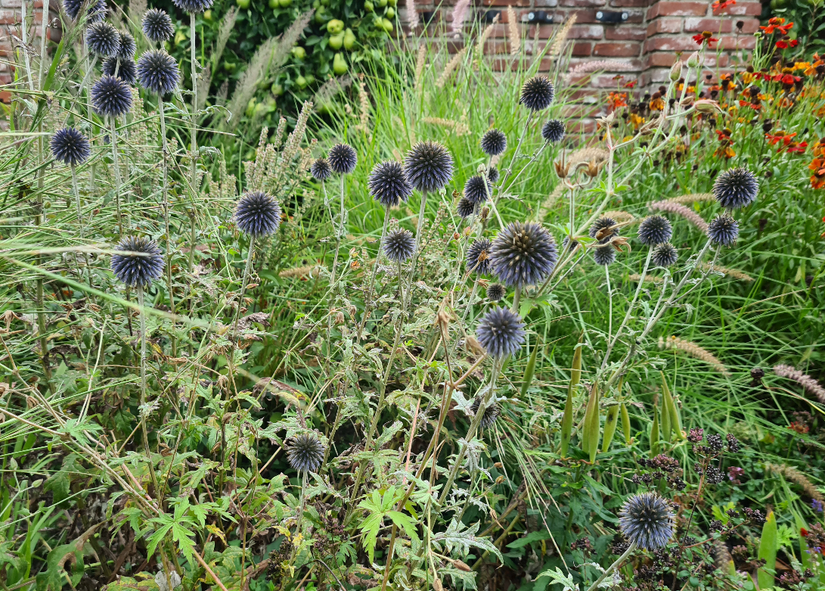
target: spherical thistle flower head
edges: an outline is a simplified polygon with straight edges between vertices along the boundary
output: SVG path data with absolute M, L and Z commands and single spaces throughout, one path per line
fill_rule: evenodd
M 172 0 L 176 7 L 190 13 L 194 13 L 203 12 L 211 7 L 213 3 L 213 0 Z
M 264 192 L 248 192 L 242 196 L 236 207 L 235 216 L 237 227 L 243 232 L 253 237 L 267 236 L 276 232 L 281 222 L 282 211 L 276 200 Z
M 500 413 L 500 406 L 496 403 L 492 403 L 485 408 L 480 424 L 481 428 L 487 428 L 493 425 Z M 471 406 L 473 413 L 478 413 L 482 400 L 482 396 L 477 396 Z
M 730 209 L 744 207 L 754 202 L 757 196 L 759 185 L 756 176 L 746 168 L 741 167 L 727 170 L 723 172 L 716 178 L 712 191 L 718 202 L 721 206 Z
M 639 239 L 643 244 L 651 246 L 669 241 L 672 235 L 672 228 L 670 222 L 665 218 L 658 215 L 646 217 L 641 223 L 638 232 Z
M 554 88 L 552 84 L 546 76 L 536 76 L 526 81 L 521 90 L 520 103 L 532 111 L 540 111 L 550 106 L 554 98 Z
M 506 150 L 507 144 L 506 134 L 497 129 L 490 129 L 482 136 L 481 145 L 483 152 L 490 156 L 495 156 L 501 154 Z
M 457 212 L 460 217 L 465 219 L 469 217 L 474 214 L 475 208 L 475 204 L 463 196 L 459 201 L 457 205 Z
M 102 116 L 118 117 L 126 113 L 131 109 L 132 103 L 132 93 L 130 88 L 127 83 L 120 79 L 107 75 L 103 75 L 93 86 L 91 92 L 92 105 L 95 111 Z
M 481 320 L 476 330 L 476 335 L 479 342 L 490 356 L 494 358 L 500 358 L 517 353 L 525 341 L 524 324 L 519 316 L 507 308 L 495 307 L 488 312 Z
M 102 70 L 105 75 L 114 76 L 131 86 L 134 85 L 137 79 L 137 68 L 135 62 L 131 59 L 122 59 L 115 57 L 109 57 L 104 61 Z
M 292 468 L 300 472 L 316 472 L 320 467 L 323 461 L 326 449 L 318 437 L 313 434 L 302 434 L 293 438 L 286 451 L 287 459 Z
M 146 11 L 143 18 L 142 25 L 142 29 L 145 36 L 151 41 L 157 43 L 161 43 L 171 38 L 174 34 L 175 30 L 170 17 L 166 12 L 160 9 L 153 8 Z
M 467 251 L 466 258 L 466 262 L 467 270 L 484 276 L 490 272 L 490 260 L 489 256 L 492 244 L 490 240 L 486 238 L 480 238 L 473 241 Z
M 739 226 L 737 221 L 732 217 L 728 215 L 719 215 L 708 224 L 707 233 L 713 244 L 730 247 L 736 242 L 739 232 Z
M 416 144 L 408 154 L 405 160 L 405 172 L 414 189 L 424 192 L 438 191 L 449 182 L 453 174 L 453 159 L 445 147 L 436 142 L 425 141 Z
M 669 241 L 656 245 L 653 249 L 651 260 L 657 267 L 668 267 L 674 264 L 678 259 L 678 251 Z
M 475 204 L 480 204 L 487 200 L 490 189 L 489 185 L 489 181 L 485 182 L 484 176 L 472 176 L 466 182 L 464 188 L 464 198 Z
M 338 174 L 348 174 L 353 172 L 357 163 L 357 155 L 355 150 L 347 144 L 337 144 L 330 149 L 327 159 L 333 171 Z
M 384 254 L 392 261 L 398 263 L 402 263 L 412 257 L 415 252 L 415 239 L 410 231 L 400 228 L 388 233 L 384 240 L 383 247 Z
M 179 82 L 180 75 L 177 63 L 174 58 L 163 50 L 150 50 L 143 54 L 138 61 L 137 68 L 138 78 L 141 86 L 153 93 L 163 95 L 173 91 Z
M 398 206 L 401 201 L 406 202 L 412 193 L 412 187 L 407 178 L 402 165 L 394 161 L 388 161 L 375 165 L 368 179 L 368 188 L 371 196 L 387 208 Z
M 136 50 L 136 42 L 132 35 L 127 32 L 120 32 L 120 42 L 117 57 L 125 60 L 134 58 Z
M 332 170 L 328 161 L 322 157 L 313 162 L 310 168 L 310 172 L 315 179 L 319 181 L 324 181 L 332 175 Z
M 542 129 L 542 137 L 547 142 L 558 143 L 565 137 L 565 127 L 563 121 L 552 119 L 545 123 Z
M 654 550 L 664 547 L 673 535 L 673 512 L 665 500 L 657 494 L 648 492 L 631 496 L 624 505 L 620 513 L 620 528 L 623 535 L 628 541 L 645 550 Z
M 576 250 L 580 245 L 579 241 L 575 239 L 571 241 L 569 237 L 566 236 L 563 240 L 561 246 L 560 252 L 564 253 L 568 251 L 572 252 Z
M 161 276 L 164 268 L 164 260 L 158 245 L 153 241 L 145 238 L 132 236 L 124 238 L 114 249 L 125 253 L 121 254 L 113 254 L 111 262 L 111 268 L 118 280 L 131 287 L 142 287 L 148 285 L 154 280 Z
M 487 172 L 488 178 L 491 184 L 497 183 L 500 177 L 500 171 L 495 167 L 490 167 Z
M 592 238 L 597 239 L 599 244 L 606 244 L 611 238 L 620 234 L 619 229 L 614 227 L 618 223 L 610 217 L 603 216 L 596 220 L 590 228 L 589 231 L 589 236 Z
M 87 15 L 87 22 L 91 23 L 100 21 L 106 18 L 107 10 L 105 0 L 97 0 L 89 3 Z M 67 14 L 71 20 L 77 20 L 80 11 L 86 2 L 86 0 L 63 0 L 63 7 Z
M 50 143 L 51 150 L 55 159 L 68 165 L 73 166 L 81 164 L 88 159 L 91 153 L 91 149 L 89 141 L 82 133 L 75 129 L 71 128 L 64 128 L 56 132 L 52 137 Z
M 612 246 L 608 245 L 609 246 L 596 247 L 593 251 L 594 261 L 599 265 L 606 266 L 615 262 L 616 256 L 616 251 Z
M 90 24 L 86 31 L 86 43 L 89 50 L 93 53 L 103 57 L 109 57 L 114 56 L 118 53 L 120 46 L 120 33 L 110 24 L 104 21 L 100 21 Z
M 540 224 L 513 222 L 499 232 L 493 242 L 490 254 L 493 271 L 506 286 L 516 287 L 534 285 L 545 279 L 552 271 L 559 256 L 555 240 Z
M 497 302 L 503 299 L 506 294 L 506 290 L 504 286 L 498 283 L 493 283 L 488 286 L 486 294 L 488 299 L 492 302 Z

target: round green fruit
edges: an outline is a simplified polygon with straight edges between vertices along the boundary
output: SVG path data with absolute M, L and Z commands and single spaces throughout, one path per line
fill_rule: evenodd
M 277 97 L 283 95 L 284 91 L 283 87 L 281 84 L 277 83 L 273 83 L 270 89 L 272 94 Z
M 291 49 L 291 53 L 294 58 L 300 60 L 304 60 L 306 56 L 306 51 L 302 46 L 296 46 Z
M 257 102 L 255 98 L 254 97 L 249 100 L 249 101 L 245 110 L 245 115 L 248 117 L 252 117 L 254 114 L 256 107 Z
M 364 9 L 365 11 L 370 13 L 374 11 L 374 5 L 372 1 L 368 0 L 364 3 Z
M 344 36 L 343 41 L 344 48 L 348 51 L 352 50 L 356 42 L 356 38 L 352 30 L 348 28 L 345 32 Z
M 299 75 L 295 80 L 295 82 L 296 86 L 300 89 L 304 89 L 307 85 L 307 81 L 305 77 L 301 75 Z
M 280 8 L 287 8 L 291 6 L 292 4 L 292 0 L 279 0 L 279 4 Z
M 212 19 L 212 14 L 211 10 L 206 10 L 203 15 L 204 20 L 209 21 L 213 20 Z
M 385 18 L 382 21 L 383 28 L 386 32 L 390 33 L 394 30 L 394 26 L 392 22 Z
M 308 86 L 314 83 L 315 83 L 316 79 L 314 75 L 311 73 L 307 73 L 305 77 Z
M 348 66 L 345 59 L 341 53 L 335 53 L 333 61 L 333 70 L 336 75 L 341 75 L 345 74 L 348 70 Z
M 336 19 L 331 19 L 327 24 L 327 30 L 331 35 L 336 35 L 344 30 L 344 24 L 342 20 Z
M 329 47 L 334 51 L 338 51 L 342 47 L 344 40 L 344 34 L 343 32 L 336 35 L 333 35 L 329 38 L 328 43 Z
M 251 1 L 252 0 L 236 0 L 236 3 L 239 8 L 243 9 L 247 9 L 250 7 Z
M 385 13 L 385 17 L 388 19 L 393 19 L 395 16 L 395 9 L 391 7 L 388 7 Z

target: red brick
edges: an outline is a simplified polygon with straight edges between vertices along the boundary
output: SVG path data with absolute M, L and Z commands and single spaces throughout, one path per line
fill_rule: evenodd
M 587 105 L 580 104 L 576 105 L 568 105 L 562 109 L 562 114 L 565 119 L 591 117 L 598 111 L 599 107 L 595 105 Z
M 684 18 L 684 31 L 687 33 L 696 33 L 708 31 L 717 36 L 717 33 L 731 33 L 733 25 L 731 19 L 697 18 Z
M 594 120 L 586 119 L 576 120 L 568 122 L 565 125 L 568 133 L 579 133 L 589 135 L 593 133 L 596 129 L 596 123 Z
M 738 20 L 734 23 L 734 27 L 733 32 L 738 32 L 744 34 L 752 34 L 759 30 L 760 21 L 755 18 L 746 18 L 744 19 Z M 741 28 L 737 26 L 738 22 L 742 24 Z
M 709 9 L 710 3 L 706 2 L 680 1 L 659 1 L 652 5 L 647 12 L 647 19 L 650 20 L 660 16 L 703 16 L 707 14 Z
M 646 37 L 646 32 L 645 28 L 638 26 L 618 26 L 605 29 L 605 39 L 610 40 L 618 40 L 623 41 L 627 40 L 638 41 L 643 41 Z
M 656 37 L 647 39 L 644 44 L 644 52 L 647 53 L 653 51 L 690 51 L 697 50 L 698 46 L 691 37 L 686 35 L 675 37 Z
M 656 52 L 654 53 L 648 53 L 643 60 L 643 66 L 645 70 L 652 67 L 670 67 L 676 62 L 676 55 L 673 53 Z
M 567 38 L 574 39 L 602 39 L 604 35 L 605 31 L 604 27 L 600 25 L 578 25 L 572 27 L 570 32 Z
M 577 24 L 600 23 L 596 18 L 596 9 L 588 8 L 568 12 L 568 14 L 576 13 Z M 629 11 L 629 19 L 622 24 L 631 24 L 642 23 L 644 20 L 644 15 L 641 13 Z
M 732 5 L 725 9 L 721 14 L 724 15 L 735 15 L 739 16 L 743 15 L 752 16 L 760 16 L 762 11 L 762 7 L 760 2 L 747 2 L 747 0 L 739 0 L 736 5 Z
M 593 56 L 606 57 L 634 57 L 639 55 L 641 47 L 639 43 L 632 42 L 596 43 L 593 52 Z
M 727 50 L 742 49 L 753 49 L 756 45 L 756 38 L 752 36 L 746 36 L 725 36 L 720 39 L 719 46 Z
M 482 0 L 479 6 L 490 7 L 505 7 L 509 6 L 518 7 L 530 7 L 530 0 Z M 506 11 L 502 11 L 502 18 L 506 15 Z
M 591 42 L 580 42 L 582 41 L 574 43 L 572 51 L 572 56 L 591 56 Z
M 559 6 L 566 7 L 575 7 L 577 8 L 591 6 L 602 6 L 606 5 L 606 0 L 559 0 Z
M 647 34 L 649 37 L 657 34 L 667 33 L 671 34 L 676 33 L 680 33 L 682 29 L 683 19 L 674 17 L 670 18 L 664 17 L 666 18 L 658 18 L 647 26 Z
M 611 7 L 644 7 L 649 6 L 650 0 L 613 0 L 609 3 Z

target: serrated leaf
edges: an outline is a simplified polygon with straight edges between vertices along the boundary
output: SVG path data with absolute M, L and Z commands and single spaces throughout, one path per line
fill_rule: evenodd
M 497 547 L 487 538 L 475 537 L 479 527 L 478 521 L 469 527 L 455 520 L 452 520 L 446 531 L 432 536 L 431 540 L 433 544 L 438 547 L 443 547 L 448 553 L 457 550 L 463 555 L 469 553 L 471 546 L 494 554 L 503 562 L 503 558 Z

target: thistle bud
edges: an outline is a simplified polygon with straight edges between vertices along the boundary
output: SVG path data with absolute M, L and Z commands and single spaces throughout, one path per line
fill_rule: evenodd
M 681 76 L 682 65 L 681 61 L 677 60 L 673 65 L 669 73 L 669 78 L 672 82 L 678 80 Z
M 689 68 L 696 68 L 700 63 L 699 55 L 698 52 L 694 52 L 694 53 L 690 55 L 686 63 Z

